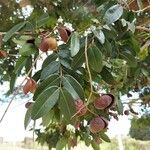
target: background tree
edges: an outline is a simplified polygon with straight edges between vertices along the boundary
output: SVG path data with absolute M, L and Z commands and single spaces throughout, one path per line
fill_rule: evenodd
M 145 88 L 149 88 L 149 65 L 150 67 L 149 43 L 149 1 L 123 1 L 111 0 L 103 1 L 95 0 L 91 1 L 69 0 L 58 1 L 54 0 L 41 0 L 37 1 L 31 0 L 18 2 L 7 1 L 1 2 L 1 10 L 6 10 L 9 8 L 8 12 L 2 15 L 1 21 L 5 23 L 8 18 L 8 25 L 1 27 L 1 44 L 0 59 L 1 82 L 6 81 L 10 81 L 10 89 L 8 93 L 14 95 L 0 121 L 2 121 L 11 103 L 22 88 L 24 94 L 33 93 L 33 97 L 32 101 L 26 104 L 27 112 L 25 118 L 25 127 L 26 129 L 31 119 L 35 121 L 42 117 L 41 128 L 39 129 L 32 128 L 38 136 L 37 140 L 42 144 L 47 143 L 50 149 L 54 147 L 61 149 L 66 146 L 70 148 L 75 146 L 79 140 L 84 141 L 87 146 L 92 145 L 93 149 L 99 149 L 98 142 L 99 144 L 101 139 L 110 142 L 110 140 L 105 133 L 107 129 L 108 122 L 112 116 L 117 119 L 117 115 L 123 115 L 123 104 L 120 97 L 126 93 L 128 97 L 132 97 L 131 92 L 138 92 L 141 105 L 149 105 L 149 95 L 141 95 L 141 89 Z M 129 105 L 129 110 L 133 113 L 135 113 L 131 106 L 139 100 L 131 99 L 131 100 L 124 102 Z M 19 76 L 26 76 L 19 87 L 15 87 L 15 82 Z M 23 6 L 28 6 L 31 11 L 29 14 L 29 9 L 25 12 Z M 6 33 L 4 32 L 13 27 Z

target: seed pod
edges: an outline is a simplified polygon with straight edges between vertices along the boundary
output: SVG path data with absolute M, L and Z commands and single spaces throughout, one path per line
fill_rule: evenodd
M 23 91 L 25 95 L 26 94 L 29 92 L 34 93 L 37 87 L 37 85 L 36 81 L 32 79 L 28 79 L 26 83 L 23 87 Z
M 114 102 L 114 97 L 112 97 L 112 96 L 108 94 L 105 94 L 97 98 L 94 102 L 94 104 L 95 108 L 103 110 L 107 108 L 110 108 Z
M 69 29 L 65 27 L 58 27 L 58 31 L 60 36 L 63 42 L 64 40 L 65 44 L 67 42 L 70 35 L 71 35 L 71 31 Z
M 90 122 L 89 130 L 93 133 L 97 133 L 101 131 L 106 128 L 107 125 L 106 120 L 98 116 L 98 117 L 92 119 Z
M 48 52 L 46 51 L 51 50 L 52 51 L 57 50 L 57 40 L 55 38 L 51 37 L 47 38 L 44 38 L 41 43 L 39 47 L 40 50 L 44 52 Z

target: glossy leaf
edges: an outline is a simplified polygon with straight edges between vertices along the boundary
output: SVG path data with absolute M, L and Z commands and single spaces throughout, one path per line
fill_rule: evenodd
M 71 118 L 75 113 L 76 112 L 74 99 L 73 98 L 69 92 L 64 89 L 62 89 L 60 90 L 59 101 L 59 106 L 60 110 L 64 117 L 64 118 L 67 122 L 68 123 L 72 122 Z
M 56 53 L 53 53 L 47 57 L 44 61 L 42 65 L 42 68 L 44 68 L 50 64 L 52 62 L 56 60 L 58 56 L 57 55 Z
M 109 8 L 106 12 L 104 16 L 104 20 L 105 20 L 107 24 L 111 24 L 118 20 L 122 15 L 123 13 L 123 9 L 121 5 L 117 4 L 118 5 L 114 5 Z
M 3 40 L 5 42 L 7 42 L 15 33 L 16 32 L 23 28 L 25 26 L 26 22 L 22 22 L 18 24 L 11 28 L 4 37 Z
M 36 90 L 34 94 L 33 98 L 34 102 L 40 94 L 41 93 L 48 88 L 52 86 L 59 86 L 60 82 L 60 78 L 59 75 L 55 74 L 51 75 L 45 80 L 39 84 L 37 89 Z
M 119 115 L 123 115 L 123 105 L 120 98 L 116 97 L 116 101 L 117 109 Z
M 59 88 L 57 86 L 53 86 L 51 87 L 50 87 L 41 93 L 36 100 L 33 106 L 32 112 L 31 115 L 32 119 L 35 120 L 43 116 L 51 110 L 57 102 L 59 97 Z
M 79 34 L 77 32 L 73 32 L 75 33 L 72 33 L 71 40 L 70 51 L 71 49 L 71 56 L 74 57 L 79 51 L 80 47 Z
M 54 61 L 52 62 L 48 65 L 42 70 L 40 79 L 42 80 L 46 79 L 49 75 L 53 74 L 59 71 L 60 63 L 58 61 Z
M 88 49 L 88 58 L 89 64 L 92 69 L 97 72 L 101 72 L 101 71 L 103 67 L 103 57 L 101 52 L 95 45 L 91 47 Z
M 82 87 L 78 81 L 76 79 L 69 75 L 65 75 L 63 78 L 63 85 L 66 90 L 71 94 L 74 99 L 78 99 L 79 98 L 84 99 L 84 92 Z

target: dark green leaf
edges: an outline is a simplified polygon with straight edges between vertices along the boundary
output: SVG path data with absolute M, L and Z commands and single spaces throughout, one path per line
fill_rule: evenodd
M 84 49 L 80 49 L 80 50 L 75 57 L 74 56 L 71 64 L 71 65 L 73 69 L 77 69 L 78 67 L 82 66 L 83 63 L 85 59 Z
M 63 84 L 65 89 L 71 94 L 74 99 L 78 99 L 79 98 L 84 99 L 84 92 L 82 87 L 78 81 L 76 79 L 69 75 L 65 75 L 63 78 Z
M 59 97 L 59 88 L 57 86 L 53 86 L 51 87 L 50 87 L 41 93 L 36 100 L 33 106 L 32 112 L 31 115 L 32 119 L 35 120 L 43 116 L 51 110 L 57 102 Z
M 53 53 L 47 57 L 44 61 L 42 65 L 42 69 L 43 68 L 47 67 L 50 63 L 56 60 L 58 56 L 57 55 L 56 53 Z
M 26 22 L 22 22 L 12 27 L 7 33 L 4 37 L 3 40 L 5 42 L 7 42 L 15 33 L 16 32 L 23 28 L 25 26 Z
M 104 19 L 108 25 L 109 24 L 114 23 L 116 21 L 121 17 L 123 13 L 123 9 L 121 5 L 117 4 L 118 5 L 115 5 L 109 8 L 106 12 L 104 16 Z
M 56 150 L 63 150 L 63 149 L 66 145 L 68 143 L 68 139 L 66 137 L 62 137 L 57 143 L 56 146 Z
M 131 67 L 136 67 L 137 66 L 137 62 L 135 57 L 131 54 L 129 53 L 131 52 L 123 52 L 120 54 L 121 58 L 122 58 L 127 61 L 127 64 Z
M 40 76 L 41 80 L 42 80 L 46 79 L 49 75 L 53 74 L 59 71 L 60 65 L 61 64 L 57 61 L 54 61 L 52 62 L 43 69 L 41 73 L 41 78 Z
M 25 115 L 24 124 L 24 128 L 26 129 L 29 124 L 31 120 L 31 116 L 32 106 L 28 108 Z
M 10 85 L 10 93 L 12 93 L 14 89 L 16 81 L 17 76 L 14 72 L 11 76 Z
M 52 109 L 42 117 L 42 125 L 46 127 L 48 126 L 53 119 L 54 115 L 54 110 Z
M 100 146 L 93 140 L 91 141 L 91 145 L 93 148 L 93 150 L 100 150 Z
M 76 112 L 74 99 L 73 98 L 70 93 L 68 93 L 65 89 L 61 89 L 60 91 L 59 100 L 59 105 L 61 113 L 64 115 L 64 119 L 69 123 L 72 121 L 71 118 L 75 113 Z
M 101 72 L 101 71 L 103 67 L 103 57 L 101 51 L 94 45 L 88 49 L 88 58 L 89 64 L 92 69 L 97 72 Z
M 109 137 L 103 132 L 100 133 L 100 138 L 104 140 L 105 142 L 109 142 L 110 144 L 111 141 Z
M 114 85 L 112 84 L 115 84 L 115 82 L 114 78 L 109 70 L 105 67 L 104 66 L 100 74 L 102 77 L 102 78 L 106 83 Z
M 32 56 L 31 56 L 27 58 L 25 65 L 26 75 L 28 73 L 32 66 Z M 30 74 L 29 76 L 31 76 L 32 72 L 32 70 Z
M 79 34 L 77 32 L 73 32 L 75 33 L 72 33 L 71 39 L 71 43 L 70 47 L 71 51 L 71 55 L 72 57 L 76 55 L 79 51 L 80 47 Z
M 27 43 L 23 45 L 19 50 L 19 54 L 21 54 L 23 56 L 29 56 L 34 53 L 36 52 L 36 50 L 33 44 L 29 44 L 29 42 L 27 45 Z
M 123 115 L 123 105 L 120 98 L 116 97 L 117 110 L 119 115 Z
M 41 16 L 40 16 L 36 23 L 37 26 L 40 27 L 43 25 L 45 25 L 49 19 L 49 14 L 47 13 L 45 13 Z
M 51 75 L 48 77 L 48 78 L 38 85 L 38 87 L 35 92 L 33 98 L 34 102 L 37 98 L 43 91 L 52 86 L 59 86 L 60 82 L 60 78 L 59 75 L 55 74 Z
M 26 60 L 27 62 L 28 57 L 22 56 L 20 57 L 19 57 L 16 63 L 14 71 L 16 74 L 20 73 L 21 69 L 25 66 Z

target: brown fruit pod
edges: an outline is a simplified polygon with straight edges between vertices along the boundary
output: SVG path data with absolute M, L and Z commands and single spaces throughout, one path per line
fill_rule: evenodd
M 3 50 L 0 50 L 0 58 L 4 58 L 8 56 L 7 52 Z
M 64 41 L 66 43 L 68 41 L 69 37 L 71 34 L 71 32 L 68 28 L 64 27 L 58 27 L 58 31 L 60 36 L 63 42 Z
M 110 108 L 113 104 L 114 103 L 114 99 L 113 95 L 109 94 L 103 94 L 103 95 L 99 97 L 94 101 L 94 105 L 96 109 L 101 109 L 102 110 Z
M 90 122 L 89 129 L 92 133 L 97 133 L 101 131 L 106 128 L 106 124 L 105 120 L 98 116 L 98 117 L 93 118 Z
M 44 38 L 41 42 L 39 48 L 41 51 L 46 52 L 49 50 L 53 51 L 56 50 L 57 50 L 57 40 L 56 39 L 52 37 L 47 37 L 49 38 Z
M 23 91 L 25 95 L 26 94 L 29 92 L 34 93 L 37 87 L 37 85 L 36 81 L 35 81 L 32 79 L 28 79 L 26 83 L 23 87 Z

